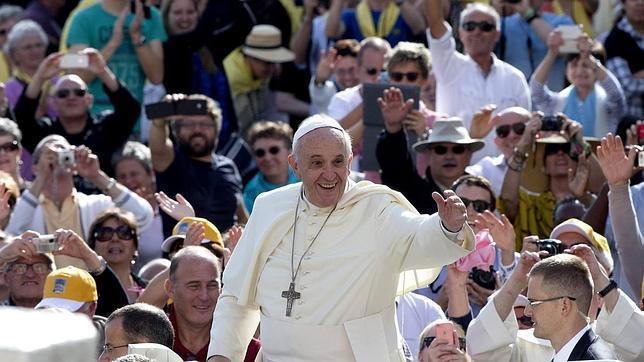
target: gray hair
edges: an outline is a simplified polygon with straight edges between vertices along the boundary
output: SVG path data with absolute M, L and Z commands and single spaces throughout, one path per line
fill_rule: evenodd
M 221 272 L 221 266 L 218 258 L 211 252 L 207 249 L 200 246 L 193 245 L 189 246 L 186 246 L 177 252 L 173 257 L 170 264 L 169 271 L 169 279 L 174 282 L 176 275 L 176 273 L 181 263 L 184 262 L 184 259 L 190 259 L 195 258 L 200 259 L 204 261 L 209 262 L 216 266 L 217 271 L 216 275 L 216 279 L 219 280 Z
M 22 14 L 23 10 L 23 8 L 19 6 L 15 5 L 4 5 L 0 6 L 0 23 L 2 23 L 8 20 L 12 19 L 19 20 Z
M 65 144 L 67 148 L 71 148 L 71 144 L 63 136 L 56 134 L 52 134 L 43 138 L 36 146 L 32 155 L 32 160 L 34 165 L 37 164 L 41 153 L 42 153 L 42 148 L 49 143 L 56 141 L 60 141 Z
M 8 135 L 13 137 L 16 141 L 20 143 L 22 139 L 22 133 L 17 124 L 12 120 L 4 117 L 0 117 L 0 135 Z
M 358 54 L 357 60 L 359 65 L 362 64 L 362 59 L 366 50 L 368 49 L 372 49 L 383 52 L 385 55 L 385 64 L 391 52 L 391 47 L 388 41 L 379 37 L 367 37 L 360 42 L 360 50 Z
M 7 40 L 4 46 L 4 51 L 9 54 L 13 52 L 18 42 L 27 36 L 34 35 L 38 36 L 41 40 L 45 47 L 48 45 L 48 39 L 46 34 L 42 28 L 39 24 L 32 20 L 27 19 L 20 21 L 14 25 L 8 35 Z
M 172 325 L 166 314 L 160 309 L 154 306 L 143 303 L 135 303 L 120 308 L 114 311 L 107 319 L 106 324 L 120 318 L 122 322 L 122 328 L 128 344 L 139 343 L 156 343 L 161 344 L 171 349 L 175 338 Z
M 152 167 L 151 152 L 149 148 L 143 144 L 139 142 L 133 141 L 127 141 L 120 150 L 114 153 L 111 159 L 112 167 L 115 168 L 118 163 L 122 161 L 127 159 L 131 159 L 139 162 L 148 174 L 152 174 Z
M 465 18 L 475 12 L 480 12 L 485 14 L 493 18 L 497 31 L 500 31 L 500 17 L 497 11 L 493 7 L 486 4 L 480 3 L 469 3 L 465 8 L 460 14 L 459 23 L 461 26 L 465 22 Z

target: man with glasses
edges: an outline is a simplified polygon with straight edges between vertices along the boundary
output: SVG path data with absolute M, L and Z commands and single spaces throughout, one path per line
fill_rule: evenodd
M 9 295 L 6 300 L 0 301 L 0 305 L 33 308 L 40 302 L 43 296 L 43 287 L 47 276 L 52 270 L 53 261 L 47 255 L 37 253 L 34 244 L 30 241 L 19 237 L 13 239 L 9 243 L 0 249 L 0 268 L 4 268 L 4 275 L 5 283 L 8 287 Z
M 531 115 L 529 111 L 520 107 L 510 107 L 502 110 L 496 115 L 492 117 L 493 106 L 486 106 L 477 112 L 474 117 L 471 136 L 477 138 L 485 138 L 492 128 L 494 128 L 494 142 L 498 154 L 485 156 L 476 163 L 466 168 L 467 173 L 482 176 L 489 180 L 496 195 L 500 194 L 507 167 L 507 161 L 513 153 L 526 128 L 526 124 L 529 120 Z M 476 127 L 479 123 L 483 127 Z
M 465 55 L 457 53 L 451 27 L 443 20 L 441 0 L 425 0 L 428 27 L 427 36 L 431 51 L 434 71 L 437 82 L 437 112 L 461 117 L 469 130 L 472 123 L 472 117 L 477 110 L 487 104 L 496 104 L 501 110 L 515 105 L 531 110 L 530 92 L 525 77 L 519 70 L 497 58 L 492 52 L 500 36 L 500 23 L 498 13 L 490 6 L 478 3 L 468 4 L 461 13 L 459 35 L 464 47 Z M 485 139 L 487 146 L 475 156 L 474 162 L 487 155 L 496 154 L 490 137 Z
M 217 145 L 217 138 L 221 128 L 221 110 L 214 100 L 206 96 L 197 94 L 193 95 L 174 95 L 175 100 L 181 99 L 206 101 L 206 109 L 191 115 L 176 114 L 172 119 L 153 119 L 150 129 L 149 144 L 154 169 L 157 173 L 157 189 L 168 195 L 181 194 L 191 203 L 195 211 L 195 216 L 202 217 L 212 222 L 221 230 L 226 230 L 236 222 L 238 209 L 243 212 L 242 219 L 245 215 L 241 201 L 241 178 L 234 163 L 229 158 L 213 153 Z M 175 221 L 167 215 L 162 214 L 164 235 L 171 235 Z M 174 142 L 170 139 L 170 129 L 172 130 Z
M 53 86 L 53 96 L 51 102 L 58 116 L 55 120 L 39 116 L 40 98 L 48 96 L 40 93 L 44 85 L 61 72 L 60 63 L 63 53 L 54 53 L 47 57 L 39 66 L 31 81 L 20 97 L 14 109 L 17 122 L 23 134 L 22 145 L 32 153 L 39 141 L 49 134 L 60 134 L 71 144 L 76 146 L 85 145 L 95 152 L 108 175 L 113 175 L 111 161 L 112 154 L 126 142 L 140 114 L 140 105 L 125 86 L 120 83 L 106 64 L 101 53 L 94 49 L 87 49 L 80 55 L 88 58 L 87 70 L 100 79 L 115 111 L 105 112 L 100 115 L 95 115 L 90 112 L 94 97 L 88 90 L 86 83 L 77 75 L 71 74 L 60 77 Z M 77 186 L 82 190 L 95 192 L 96 190 L 78 183 Z

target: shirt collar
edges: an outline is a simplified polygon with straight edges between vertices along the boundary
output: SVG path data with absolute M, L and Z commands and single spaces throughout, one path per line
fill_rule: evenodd
M 572 338 L 563 346 L 559 352 L 555 353 L 553 360 L 555 362 L 561 362 L 568 361 L 570 356 L 576 345 L 581 338 L 591 327 L 587 325 L 583 328 Z

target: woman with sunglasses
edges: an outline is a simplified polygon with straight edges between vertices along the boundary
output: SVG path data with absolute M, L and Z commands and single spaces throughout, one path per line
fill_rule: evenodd
M 601 137 L 610 132 L 614 133 L 625 108 L 625 98 L 621 87 L 617 79 L 602 63 L 599 59 L 605 59 L 605 52 L 600 43 L 595 43 L 585 34 L 577 39 L 577 51 L 567 55 L 566 60 L 566 79 L 571 85 L 558 93 L 550 91 L 545 85 L 552 66 L 560 54 L 565 42 L 561 32 L 555 29 L 548 37 L 548 51 L 532 77 L 530 85 L 534 108 L 543 112 L 547 115 L 553 115 L 560 112 L 582 124 L 585 136 L 596 137 Z
M 249 131 L 248 141 L 254 151 L 258 172 L 246 185 L 243 191 L 244 203 L 249 212 L 252 212 L 253 205 L 256 197 L 263 192 L 269 191 L 288 184 L 294 183 L 299 181 L 290 167 L 288 161 L 288 156 L 291 152 L 291 147 L 293 132 L 291 128 L 287 123 L 267 121 L 263 121 L 254 124 Z
M 23 150 L 21 143 L 22 137 L 22 133 L 17 124 L 13 121 L 7 118 L 0 117 L 0 170 L 9 174 L 18 185 L 20 191 L 25 190 L 28 186 L 21 173 L 21 166 L 23 162 L 21 155 Z M 30 161 L 32 157 L 28 156 L 28 160 Z
M 118 280 L 120 287 L 109 292 L 110 300 L 102 305 L 99 301 L 97 315 L 108 315 L 115 309 L 128 304 L 134 303 L 148 283 L 135 275 L 132 268 L 137 256 L 138 240 L 138 233 L 136 221 L 132 214 L 118 209 L 109 209 L 96 218 L 90 227 L 87 245 L 105 260 L 110 270 Z

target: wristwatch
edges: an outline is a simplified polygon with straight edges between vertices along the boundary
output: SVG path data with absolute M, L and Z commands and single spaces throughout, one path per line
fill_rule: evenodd
M 101 256 L 98 256 L 100 262 L 100 266 L 97 269 L 93 270 L 88 270 L 88 271 L 91 275 L 96 276 L 100 275 L 104 272 L 107 267 L 107 263 L 105 259 Z
M 612 290 L 617 288 L 617 283 L 613 280 L 611 278 L 609 285 L 597 293 L 603 298 L 612 291 Z

